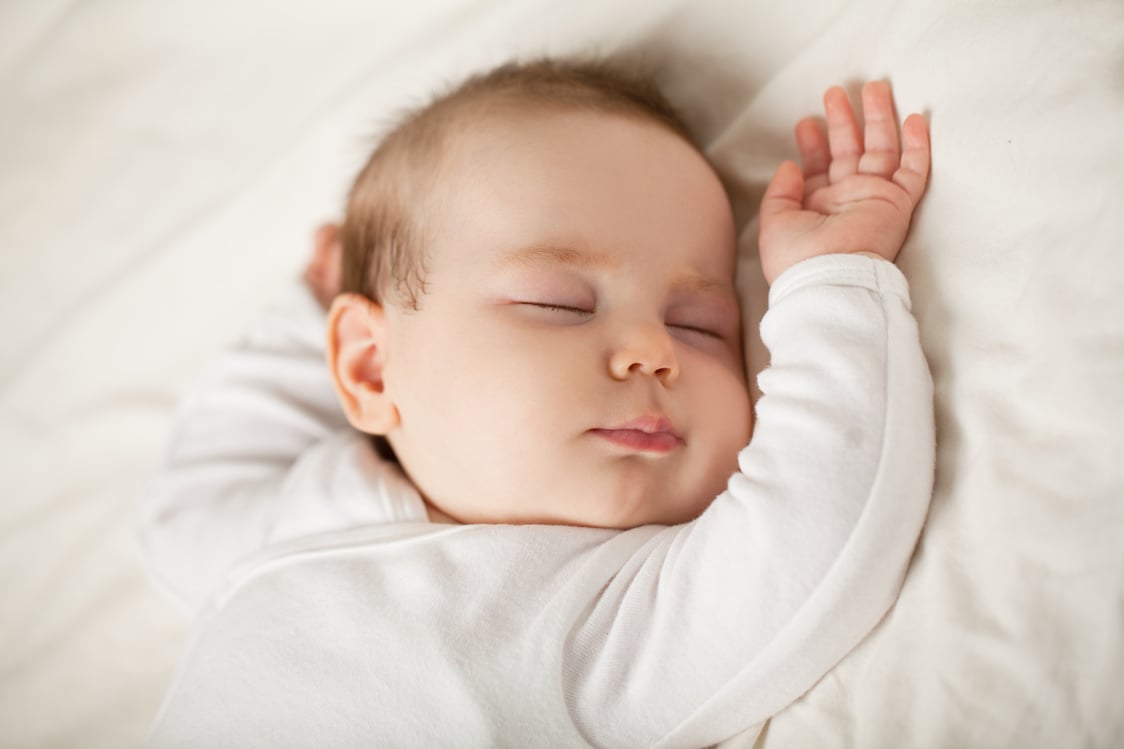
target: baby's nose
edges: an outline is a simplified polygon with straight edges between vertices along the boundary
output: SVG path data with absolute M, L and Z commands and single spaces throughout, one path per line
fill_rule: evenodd
M 620 341 L 614 348 L 610 356 L 609 367 L 613 379 L 624 380 L 635 373 L 657 377 L 666 386 L 672 386 L 679 378 L 680 369 L 675 350 L 674 341 L 663 324 L 638 324 L 629 325 L 623 333 Z

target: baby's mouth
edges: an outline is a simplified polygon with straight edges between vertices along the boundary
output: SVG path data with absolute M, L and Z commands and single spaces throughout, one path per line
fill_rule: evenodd
M 592 429 L 591 433 L 619 447 L 632 451 L 659 453 L 668 453 L 684 445 L 685 442 L 666 417 L 656 416 L 643 416 L 613 427 Z

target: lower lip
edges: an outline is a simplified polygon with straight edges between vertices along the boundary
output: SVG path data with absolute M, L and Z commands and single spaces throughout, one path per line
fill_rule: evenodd
M 668 453 L 683 444 L 680 438 L 668 432 L 647 433 L 639 430 L 627 429 L 616 430 L 604 429 L 594 429 L 592 433 L 616 445 L 632 450 L 659 453 Z

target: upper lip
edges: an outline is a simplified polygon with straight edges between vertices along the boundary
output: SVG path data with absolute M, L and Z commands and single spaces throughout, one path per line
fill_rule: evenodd
M 660 415 L 648 414 L 633 419 L 627 422 L 613 426 L 604 428 L 607 431 L 616 431 L 631 430 L 643 432 L 648 434 L 667 433 L 682 441 L 682 437 L 668 418 Z

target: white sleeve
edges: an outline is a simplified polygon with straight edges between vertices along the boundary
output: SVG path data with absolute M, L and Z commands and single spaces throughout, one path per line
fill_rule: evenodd
M 907 281 L 891 262 L 830 254 L 797 264 L 775 281 L 760 329 L 772 363 L 760 376 L 755 432 L 726 491 L 695 522 L 666 529 L 628 561 L 592 606 L 590 618 L 573 637 L 571 657 L 579 669 L 571 697 L 577 721 L 598 746 L 696 746 L 712 744 L 760 722 L 798 698 L 864 638 L 894 603 L 927 512 L 936 460 L 932 383 L 911 312 Z
M 298 536 L 367 523 L 424 520 L 424 506 L 394 465 L 378 459 L 368 437 L 350 428 L 338 404 L 325 361 L 325 314 L 303 284 L 295 284 L 263 316 L 242 343 L 219 357 L 181 404 L 161 463 L 141 489 L 136 538 L 150 576 L 159 587 L 190 609 L 197 609 L 233 564 L 269 544 Z

